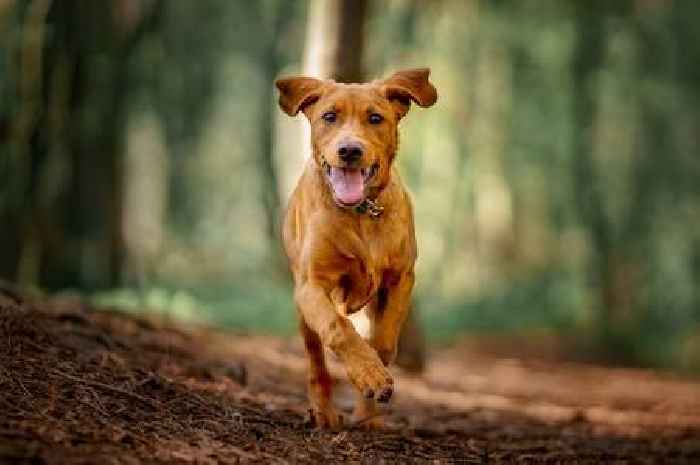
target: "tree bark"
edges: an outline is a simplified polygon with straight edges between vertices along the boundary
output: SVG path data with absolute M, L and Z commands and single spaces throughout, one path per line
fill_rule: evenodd
M 281 273 L 286 268 L 286 262 L 282 260 L 283 252 L 280 240 L 281 235 L 280 230 L 281 201 L 280 182 L 275 156 L 273 142 L 275 135 L 275 118 L 278 110 L 276 94 L 268 89 L 273 89 L 275 80 L 278 76 L 282 66 L 282 59 L 277 49 L 286 24 L 292 12 L 293 2 L 283 2 L 273 10 L 273 16 L 270 21 L 268 39 L 263 45 L 262 54 L 262 62 L 263 78 L 267 86 L 263 89 L 259 125 L 259 137 L 260 149 L 258 162 L 261 172 L 261 199 L 265 214 L 266 222 L 266 232 L 270 246 L 270 260 L 272 269 Z M 262 23 L 266 22 L 262 11 L 257 12 Z
M 304 73 L 318 77 L 334 79 L 339 82 L 361 82 L 364 78 L 363 60 L 364 50 L 364 33 L 367 11 L 367 0 L 313 0 L 310 5 L 309 16 L 307 23 L 307 31 L 304 64 Z
M 591 262 L 588 269 L 590 284 L 597 293 L 595 321 L 603 355 L 618 358 L 627 357 L 624 341 L 619 338 L 620 322 L 620 309 L 629 307 L 627 292 L 630 287 L 628 283 L 628 267 L 624 249 L 616 246 L 613 228 L 607 217 L 600 178 L 596 172 L 594 157 L 594 129 L 597 110 L 594 80 L 596 72 L 601 69 L 604 63 L 607 37 L 604 23 L 606 16 L 612 12 L 603 5 L 596 5 L 580 2 L 577 6 L 577 36 L 573 54 L 573 119 L 576 130 L 573 138 L 574 146 L 573 166 L 574 172 L 575 202 L 591 244 Z
M 3 244 L 11 255 L 3 256 L 2 277 L 52 289 L 71 287 L 93 288 L 116 286 L 119 282 L 125 251 L 123 237 L 123 182 L 122 161 L 126 111 L 128 56 L 154 24 L 148 14 L 141 17 L 130 31 L 119 31 L 116 14 L 104 14 L 104 6 L 71 2 L 51 2 L 37 0 L 30 3 L 21 20 L 28 39 L 21 52 L 23 59 L 14 76 L 15 86 L 25 90 L 19 93 L 18 104 L 23 110 L 21 116 L 13 121 L 10 139 L 10 152 L 16 159 L 14 187 L 8 195 L 16 197 L 12 205 L 2 205 L 0 216 L 14 218 L 12 232 L 4 231 Z M 51 40 L 36 33 L 51 24 Z M 113 58 L 107 64 L 96 59 L 101 51 Z

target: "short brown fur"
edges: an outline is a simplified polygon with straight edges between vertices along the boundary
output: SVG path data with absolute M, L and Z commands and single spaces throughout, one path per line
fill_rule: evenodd
M 417 254 L 411 201 L 393 165 L 398 145 L 398 124 L 413 102 L 425 107 L 433 105 L 438 96 L 429 79 L 429 69 L 399 71 L 388 79 L 362 84 L 344 84 L 304 77 L 296 77 L 277 80 L 281 108 L 292 117 L 302 110 L 311 123 L 312 155 L 290 199 L 283 226 L 283 241 L 295 282 L 294 296 L 309 362 L 309 397 L 316 422 L 321 427 L 338 427 L 341 421 L 332 404 L 332 380 L 325 365 L 324 346 L 333 351 L 344 364 L 349 378 L 360 394 L 355 413 L 356 420 L 368 427 L 378 426 L 375 401 L 387 402 L 393 391 L 393 380 L 386 367 L 394 360 L 398 337 L 409 308 L 410 297 L 414 282 L 414 264 Z M 325 170 L 330 167 L 350 167 L 374 173 L 364 185 L 364 197 L 383 207 L 383 213 L 376 218 L 339 204 Z M 371 323 L 367 341 L 356 331 L 348 316 L 364 308 Z M 361 159 L 351 162 L 340 158 L 338 148 L 346 143 L 359 144 L 363 149 Z M 380 122 L 370 122 L 369 115 L 380 115 Z M 333 122 L 326 121 L 328 112 L 333 113 Z

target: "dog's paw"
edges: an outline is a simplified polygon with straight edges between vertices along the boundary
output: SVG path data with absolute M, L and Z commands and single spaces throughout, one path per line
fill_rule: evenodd
M 394 361 L 396 357 L 397 351 L 395 347 L 389 348 L 382 348 L 376 349 L 379 357 L 385 366 L 389 366 Z
M 359 392 L 367 399 L 375 399 L 379 402 L 385 403 L 389 401 L 393 393 L 393 379 L 381 360 L 373 350 L 370 349 L 357 353 L 346 359 L 346 366 L 349 379 Z
M 354 420 L 353 423 L 354 427 L 366 431 L 374 431 L 383 429 L 385 424 L 383 418 L 378 416 Z
M 358 398 L 352 416 L 352 427 L 368 431 L 381 429 L 384 425 L 383 414 L 377 407 L 376 402 L 372 399 Z
M 337 414 L 333 408 L 319 409 L 309 408 L 308 412 L 309 414 L 308 426 L 313 428 L 334 430 L 343 427 L 343 419 L 342 415 Z

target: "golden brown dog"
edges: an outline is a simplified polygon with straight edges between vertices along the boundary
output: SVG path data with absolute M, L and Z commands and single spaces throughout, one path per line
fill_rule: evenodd
M 387 79 L 364 84 L 340 84 L 333 81 L 302 77 L 281 79 L 275 82 L 280 92 L 279 105 L 291 117 L 302 111 L 311 123 L 312 155 L 290 200 L 283 226 L 283 241 L 295 282 L 295 302 L 300 316 L 301 330 L 309 360 L 309 396 L 316 423 L 322 427 L 338 427 L 340 420 L 332 405 L 332 381 L 325 363 L 324 346 L 332 350 L 344 364 L 349 378 L 360 394 L 354 417 L 368 427 L 378 426 L 375 401 L 388 403 L 393 391 L 393 380 L 386 366 L 394 359 L 399 333 L 408 311 L 414 279 L 414 263 L 417 255 L 412 208 L 409 197 L 393 165 L 398 145 L 398 123 L 407 114 L 412 101 L 423 107 L 434 105 L 438 94 L 428 79 L 429 69 L 399 71 Z M 348 316 L 362 309 L 366 311 L 370 324 L 366 340 L 356 331 Z

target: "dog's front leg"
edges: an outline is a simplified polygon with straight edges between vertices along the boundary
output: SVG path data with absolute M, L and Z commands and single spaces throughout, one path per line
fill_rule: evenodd
M 382 401 L 388 401 L 393 391 L 393 379 L 377 354 L 360 336 L 355 330 L 351 322 L 343 315 L 339 314 L 326 291 L 320 285 L 307 281 L 298 285 L 295 291 L 295 298 L 297 306 L 308 329 L 318 336 L 323 345 L 333 351 L 345 365 L 349 379 L 359 392 L 367 398 L 376 398 Z

